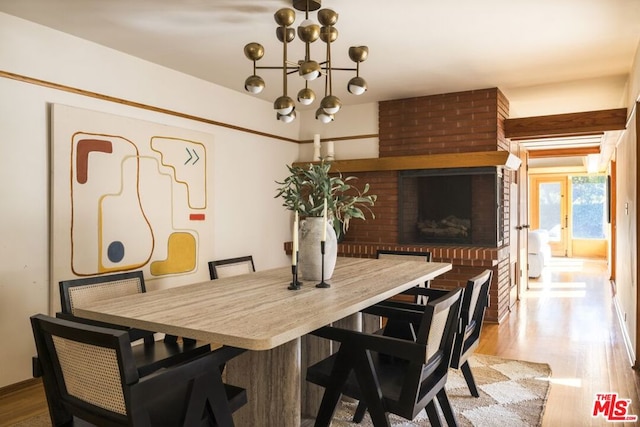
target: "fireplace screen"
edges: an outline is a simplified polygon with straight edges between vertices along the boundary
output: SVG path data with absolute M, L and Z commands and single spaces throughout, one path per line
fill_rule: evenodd
M 488 246 L 497 247 L 501 237 L 501 210 L 497 200 L 501 200 L 501 176 L 496 168 L 465 168 L 461 169 L 445 169 L 410 171 L 401 172 L 399 182 L 399 230 L 401 244 L 430 244 Z

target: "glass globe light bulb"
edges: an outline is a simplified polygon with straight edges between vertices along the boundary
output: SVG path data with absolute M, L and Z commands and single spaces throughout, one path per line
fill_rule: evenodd
M 284 114 L 277 113 L 276 117 L 278 117 L 276 118 L 284 123 L 291 123 L 296 117 L 296 113 L 293 109 L 289 114 L 282 115 Z
M 321 76 L 321 68 L 318 62 L 311 60 L 299 63 L 299 75 L 303 77 L 305 80 L 309 81 L 314 80 Z
M 325 112 L 322 108 L 319 108 L 316 112 L 316 119 L 321 121 L 324 125 L 334 120 L 335 118 L 333 114 L 329 114 Z
M 321 107 L 326 113 L 331 114 L 335 114 L 340 110 L 341 106 L 341 101 L 336 96 L 330 95 L 323 98 L 321 102 Z
M 312 104 L 315 100 L 315 95 L 314 91 L 308 88 L 303 88 L 298 92 L 297 99 L 302 105 L 308 105 Z
M 261 93 L 265 86 L 265 82 L 260 76 L 256 75 L 250 75 L 245 81 L 245 90 L 252 94 L 256 94 Z
M 356 95 L 360 95 L 364 93 L 367 89 L 367 85 L 366 82 L 363 78 L 359 77 L 354 77 L 349 81 L 348 86 L 348 91 L 353 94 Z
M 298 36 L 303 42 L 307 43 L 311 43 L 315 42 L 318 38 L 320 33 L 320 26 L 313 21 L 309 19 L 305 19 L 298 27 Z
M 277 98 L 274 102 L 274 110 L 281 115 L 288 115 L 294 110 L 295 106 L 293 99 L 285 95 L 284 95 Z

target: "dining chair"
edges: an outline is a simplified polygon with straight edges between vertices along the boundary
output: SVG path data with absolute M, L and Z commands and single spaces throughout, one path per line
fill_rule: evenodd
M 493 274 L 492 270 L 488 269 L 483 272 L 469 279 L 466 285 L 461 307 L 461 320 L 463 327 L 462 332 L 455 336 L 452 358 L 450 367 L 461 370 L 471 394 L 475 397 L 479 397 L 479 393 L 468 360 L 479 344 L 482 325 L 486 309 L 489 305 L 489 291 L 491 284 Z
M 210 261 L 209 262 L 209 271 L 211 280 L 255 272 L 255 266 L 251 255 L 234 258 Z
M 428 262 L 432 262 L 432 253 L 428 251 L 421 252 L 419 251 L 388 250 L 387 250 L 377 250 L 376 254 L 376 258 L 380 259 L 389 258 L 398 258 L 408 260 L 412 260 Z M 430 281 L 425 281 L 424 287 L 430 287 Z
M 210 344 L 197 343 L 195 339 L 185 338 L 179 339 L 172 335 L 165 335 L 162 340 L 156 340 L 155 332 L 122 326 L 78 317 L 75 312 L 76 308 L 104 299 L 130 295 L 147 292 L 142 271 L 127 272 L 59 281 L 61 304 L 61 311 L 55 316 L 63 319 L 117 329 L 123 329 L 128 332 L 131 342 L 143 340 L 142 347 L 147 355 L 146 363 L 144 369 L 152 371 L 178 361 L 211 351 Z
M 340 342 L 340 346 L 337 352 L 307 369 L 306 380 L 325 388 L 325 390 L 314 426 L 329 426 L 341 397 L 345 395 L 365 403 L 362 407 L 369 410 L 374 427 L 390 427 L 389 412 L 412 421 L 421 410 L 425 409 L 432 425 L 441 425 L 441 420 L 435 402 L 437 401 L 449 426 L 456 426 L 457 422 L 445 390 L 455 334 L 459 326 L 462 288 L 450 291 L 422 288 L 412 288 L 412 292 L 428 298 L 426 306 L 409 302 L 387 300 L 370 307 L 364 311 L 407 323 L 416 336 L 408 339 L 378 334 L 371 334 L 328 326 L 316 330 L 312 334 Z M 364 415 L 363 411 L 355 421 L 359 423 Z
M 450 367 L 461 370 L 471 393 L 475 397 L 479 397 L 479 395 L 468 360 L 480 343 L 480 336 L 485 313 L 490 303 L 489 298 L 489 292 L 493 275 L 492 270 L 488 269 L 467 280 L 461 305 L 461 332 L 456 334 L 455 338 Z M 382 333 L 389 336 L 405 338 L 410 338 L 413 333 L 411 329 L 415 327 L 391 318 L 386 324 Z M 412 289 L 406 292 L 414 292 Z
M 78 425 L 78 420 L 101 426 L 183 426 L 204 425 L 233 426 L 232 413 L 247 403 L 246 391 L 242 388 L 223 383 L 221 375 L 220 366 L 238 354 L 238 348 L 225 347 L 170 365 L 159 371 L 145 374 L 139 370 L 140 357 L 145 358 L 131 343 L 127 331 L 70 321 L 38 314 L 30 317 L 36 347 L 43 372 L 43 382 L 52 426 Z
M 377 250 L 376 255 L 377 259 L 399 258 L 407 260 L 411 260 L 431 262 L 432 258 L 431 252 L 406 251 L 394 250 Z M 375 316 L 367 314 L 363 314 L 362 323 L 362 330 L 365 332 L 374 332 L 382 327 L 384 320 L 379 316 Z M 422 297 L 414 295 L 412 296 L 407 296 L 405 291 L 391 298 L 393 299 L 417 302 Z M 430 281 L 425 281 L 424 286 L 428 288 L 430 285 Z
M 432 262 L 432 253 L 428 251 L 416 251 L 394 250 L 376 250 L 376 258 L 384 258 L 405 257 L 404 259 L 408 259 L 406 257 L 410 257 L 417 261 Z

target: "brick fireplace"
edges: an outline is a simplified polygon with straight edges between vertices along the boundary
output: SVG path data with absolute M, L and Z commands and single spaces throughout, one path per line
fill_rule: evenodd
M 477 239 L 439 242 L 435 239 L 423 241 L 407 238 L 406 227 L 401 221 L 401 203 L 417 203 L 416 201 L 408 202 L 400 190 L 400 183 L 409 177 L 425 175 L 424 171 L 373 170 L 348 173 L 371 185 L 371 193 L 379 195 L 374 209 L 376 220 L 354 221 L 339 247 L 339 256 L 374 257 L 377 249 L 432 251 L 434 261 L 452 262 L 453 267 L 451 271 L 432 281 L 433 287 L 450 288 L 464 285 L 467 279 L 487 268 L 493 269 L 494 274 L 490 294 L 490 306 L 486 313 L 486 321 L 499 322 L 508 313 L 510 280 L 509 257 L 509 190 L 514 171 L 496 166 L 488 182 L 495 190 L 492 194 L 478 200 L 496 200 L 490 203 L 489 210 L 493 209 L 495 215 L 483 224 L 477 225 L 475 234 L 482 236 Z M 510 145 L 504 134 L 504 121 L 508 116 L 509 104 L 505 96 L 496 88 L 388 101 L 379 103 L 379 158 L 390 157 L 432 155 L 455 153 L 462 157 L 480 152 L 509 151 Z M 458 175 L 473 172 L 451 165 L 442 165 L 440 173 L 448 170 Z M 475 194 L 488 185 L 480 183 L 465 191 Z M 414 212 L 412 220 L 415 224 L 420 220 Z M 450 177 L 453 183 L 459 178 Z
M 502 171 L 495 166 L 482 168 L 452 168 L 399 171 L 399 212 L 398 216 L 399 244 L 425 244 L 479 246 L 496 247 L 501 246 L 504 237 L 500 226 L 503 222 L 501 206 L 498 201 L 502 184 Z

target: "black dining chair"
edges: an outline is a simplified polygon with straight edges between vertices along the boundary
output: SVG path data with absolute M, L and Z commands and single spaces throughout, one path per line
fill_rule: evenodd
M 132 342 L 143 340 L 142 348 L 147 356 L 146 363 L 144 369 L 152 371 L 169 364 L 211 351 L 210 345 L 198 343 L 194 339 L 186 338 L 179 339 L 172 335 L 165 335 L 162 340 L 156 340 L 155 332 L 106 323 L 79 317 L 75 313 L 76 308 L 105 299 L 147 292 L 142 271 L 133 271 L 107 275 L 96 276 L 60 281 L 59 285 L 60 289 L 61 311 L 55 316 L 63 319 L 117 329 L 123 329 L 127 331 Z
M 307 369 L 306 380 L 325 388 L 322 401 L 315 423 L 316 427 L 329 426 L 341 397 L 345 395 L 365 403 L 362 407 L 369 410 L 374 427 L 390 426 L 388 414 L 393 413 L 410 421 L 424 408 L 432 425 L 441 425 L 441 421 L 435 402 L 437 401 L 449 426 L 458 425 L 445 390 L 455 335 L 458 331 L 462 289 L 448 291 L 425 288 L 412 288 L 412 292 L 429 299 L 426 305 L 390 300 L 384 301 L 364 311 L 386 317 L 391 320 L 406 324 L 414 337 L 400 338 L 378 334 L 370 334 L 328 326 L 314 331 L 314 335 L 340 342 L 339 351 Z M 364 411 L 359 418 L 357 422 L 362 420 Z
M 418 251 L 385 250 L 384 250 L 376 250 L 376 259 L 391 259 L 398 258 L 406 260 L 414 260 L 418 261 L 431 262 L 432 258 L 431 252 L 427 251 L 422 252 Z M 383 320 L 380 316 L 376 316 L 368 314 L 363 314 L 362 323 L 362 330 L 365 332 L 374 332 L 380 329 L 383 324 Z M 407 295 L 405 291 L 391 298 L 395 300 L 400 300 L 418 302 L 422 297 L 415 295 Z M 430 281 L 426 281 L 423 286 L 429 288 L 430 284 Z
M 417 251 L 395 250 L 377 250 L 376 255 L 376 259 L 400 258 L 398 259 L 421 261 L 428 262 L 432 262 L 432 253 L 429 251 Z M 430 287 L 430 281 L 425 281 L 423 286 L 427 288 Z M 415 302 L 420 302 L 420 296 L 413 296 Z
M 252 255 L 244 256 L 226 259 L 210 261 L 208 262 L 211 281 L 212 280 L 255 272 L 255 267 Z
M 489 305 L 489 292 L 493 275 L 493 271 L 488 269 L 483 272 L 475 276 L 468 280 L 465 290 L 461 308 L 461 320 L 463 327 L 462 332 L 456 335 L 454 343 L 452 358 L 450 367 L 461 370 L 470 391 L 474 397 L 479 397 L 479 393 L 468 360 L 480 343 L 480 336 L 484 317 L 486 309 Z
M 429 251 L 422 251 L 392 250 L 380 250 L 380 249 L 376 251 L 376 258 L 411 257 L 403 259 L 408 259 L 412 258 L 417 261 L 432 262 L 432 253 Z
M 450 366 L 452 368 L 461 370 L 471 394 L 475 397 L 480 397 L 468 360 L 472 355 L 479 344 L 482 325 L 486 309 L 489 305 L 489 292 L 493 275 L 493 271 L 488 269 L 469 279 L 464 289 L 461 307 L 461 332 L 457 333 L 455 337 Z M 396 319 L 390 319 L 385 326 L 381 333 L 388 336 L 411 339 L 415 336 L 415 326 L 406 321 L 400 321 Z M 352 420 L 359 422 L 366 411 L 366 406 L 363 402 L 359 402 Z M 410 289 L 409 293 L 416 292 Z
M 238 348 L 225 347 L 187 359 L 152 373 L 145 373 L 139 369 L 146 356 L 132 346 L 127 331 L 75 322 L 40 314 L 30 317 L 35 343 L 43 374 L 43 382 L 52 426 L 79 425 L 78 420 L 101 426 L 191 426 L 200 425 L 233 426 L 232 413 L 247 403 L 246 391 L 242 388 L 223 383 L 220 366 L 238 354 Z

